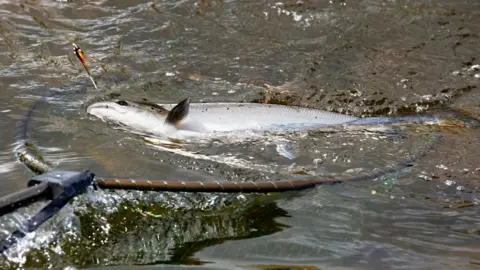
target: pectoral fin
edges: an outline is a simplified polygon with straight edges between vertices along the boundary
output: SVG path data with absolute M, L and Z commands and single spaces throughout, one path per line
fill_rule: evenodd
M 189 112 L 189 104 L 190 98 L 187 98 L 179 103 L 171 110 L 170 111 L 167 116 L 165 122 L 178 128 L 182 120 L 186 118 Z
M 286 149 L 286 145 L 284 144 L 276 144 L 276 149 L 277 153 L 286 158 L 291 160 L 297 157 L 296 156 L 296 155 Z

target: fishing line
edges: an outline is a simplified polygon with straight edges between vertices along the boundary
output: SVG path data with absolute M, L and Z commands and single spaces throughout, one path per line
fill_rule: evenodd
M 86 63 L 85 56 L 84 52 L 81 50 L 79 46 L 74 43 L 72 43 L 74 53 L 80 61 L 84 67 L 85 70 L 93 84 L 96 90 L 97 89 L 98 89 L 95 82 L 92 77 L 89 71 L 89 69 Z M 92 61 L 96 62 L 97 61 L 90 57 L 89 57 Z

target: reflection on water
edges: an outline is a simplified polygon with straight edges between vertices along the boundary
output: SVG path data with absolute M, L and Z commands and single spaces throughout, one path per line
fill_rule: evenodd
M 439 204 L 427 200 L 423 197 L 416 198 L 400 190 L 382 191 L 372 195 L 371 190 L 382 190 L 382 183 L 373 183 L 368 186 L 353 184 L 339 185 L 326 189 L 316 189 L 292 200 L 281 200 L 278 205 L 287 211 L 293 218 L 278 218 L 281 222 L 291 227 L 270 237 L 270 241 L 258 239 L 229 242 L 206 249 L 198 254 L 199 258 L 209 259 L 227 257 L 239 263 L 247 253 L 249 260 L 260 264 L 270 261 L 292 265 L 317 263 L 328 267 L 343 266 L 365 269 L 413 268 L 450 267 L 454 265 L 468 266 L 478 249 L 475 234 L 464 234 L 459 216 L 469 217 L 470 225 L 462 225 L 471 228 L 478 224 L 478 210 L 471 208 L 458 209 L 442 212 Z
M 46 95 L 48 101 L 37 108 L 30 123 L 29 138 L 36 148 L 59 168 L 71 170 L 90 169 L 99 175 L 150 179 L 215 181 L 280 179 L 310 174 L 331 175 L 390 166 L 420 152 L 430 141 L 431 135 L 441 133 L 441 138 L 414 167 L 370 181 L 319 187 L 309 191 L 272 195 L 140 193 L 90 191 L 76 200 L 57 216 L 0 258 L 0 268 L 36 267 L 40 268 L 85 267 L 142 264 L 166 264 L 173 268 L 187 265 L 203 269 L 273 268 L 277 265 L 292 265 L 300 268 L 425 269 L 478 268 L 480 215 L 478 205 L 480 135 L 478 129 L 457 127 L 405 128 L 406 135 L 357 132 L 325 132 L 298 134 L 293 137 L 270 137 L 263 141 L 185 145 L 173 152 L 157 141 L 90 118 L 85 113 L 86 106 L 100 99 L 118 97 L 162 103 L 175 103 L 188 96 L 196 102 L 247 102 L 258 100 L 312 107 L 357 115 L 388 115 L 454 109 L 475 118 L 480 118 L 479 77 L 479 2 L 474 0 L 448 1 L 240 1 L 40 1 L 0 1 L 0 169 L 0 196 L 24 187 L 30 175 L 14 156 L 15 126 L 32 104 Z M 0 235 L 2 239 L 44 204 L 40 203 L 0 219 Z M 99 89 L 95 89 L 70 49 L 73 41 L 98 62 L 87 61 Z

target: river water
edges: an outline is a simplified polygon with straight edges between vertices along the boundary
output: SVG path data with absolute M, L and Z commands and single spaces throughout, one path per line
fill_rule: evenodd
M 100 176 L 167 180 L 236 181 L 277 180 L 308 175 L 331 175 L 383 168 L 421 154 L 410 169 L 372 180 L 317 187 L 307 191 L 268 195 L 155 193 L 89 191 L 76 199 L 56 216 L 0 257 L 1 269 L 36 268 L 110 268 L 130 269 L 143 264 L 147 268 L 246 269 L 478 269 L 480 265 L 480 213 L 478 193 L 480 182 L 480 133 L 478 129 L 458 125 L 404 127 L 407 136 L 370 132 L 308 132 L 285 137 L 270 136 L 265 140 L 248 140 L 244 137 L 189 145 L 181 149 L 166 147 L 154 138 L 138 135 L 86 115 L 85 107 L 97 100 L 115 97 L 159 103 L 175 103 L 189 96 L 193 102 L 267 102 L 311 107 L 359 116 L 385 116 L 424 113 L 449 115 L 453 111 L 472 118 L 480 119 L 480 3 L 476 0 L 448 1 L 189 1 L 0 1 L 0 137 L 0 196 L 23 188 L 31 174 L 15 157 L 16 126 L 30 107 L 44 97 L 47 101 L 37 106 L 29 123 L 29 140 L 46 159 L 62 170 L 90 169 Z M 39 202 L 15 213 L 0 218 L 0 235 L 2 239 L 45 204 Z M 72 51 L 71 42 L 78 44 L 89 57 L 87 62 L 98 89 L 94 87 Z

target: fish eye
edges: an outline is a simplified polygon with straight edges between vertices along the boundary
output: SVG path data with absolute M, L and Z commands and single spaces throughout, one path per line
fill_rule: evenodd
M 120 100 L 116 102 L 118 104 L 122 106 L 126 106 L 129 104 L 127 102 L 123 100 Z

